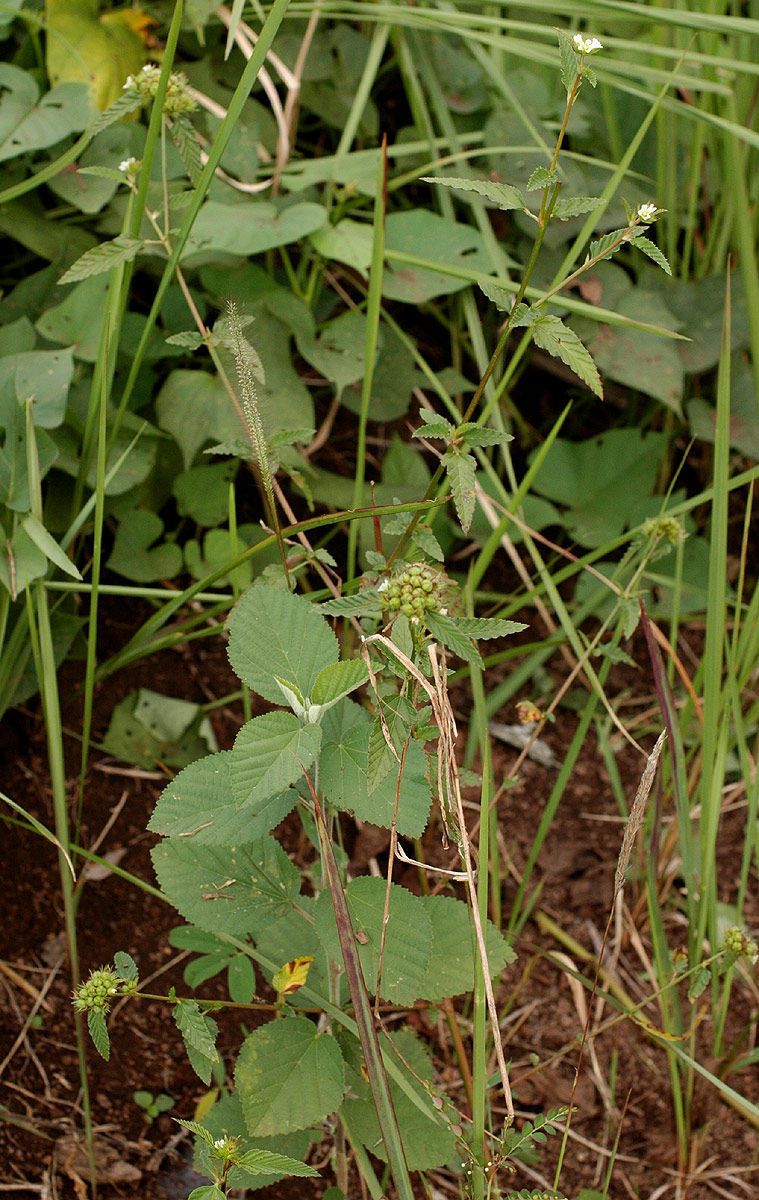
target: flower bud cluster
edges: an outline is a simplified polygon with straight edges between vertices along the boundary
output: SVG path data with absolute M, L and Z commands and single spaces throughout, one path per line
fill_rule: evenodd
M 738 958 L 746 958 L 752 963 L 756 962 L 759 957 L 759 948 L 755 940 L 739 927 L 731 927 L 725 932 L 722 949 Z
M 78 1012 L 99 1011 L 104 1013 L 108 1012 L 112 999 L 122 993 L 125 981 L 110 967 L 103 967 L 92 972 L 87 980 L 79 985 L 73 993 L 73 1005 Z
M 406 566 L 404 570 L 391 577 L 385 592 L 385 605 L 392 612 L 401 612 L 411 619 L 420 620 L 428 610 L 439 608 L 442 599 L 440 573 L 423 563 L 416 563 Z
M 195 111 L 197 103 L 189 93 L 187 76 L 180 72 L 172 72 L 169 76 L 164 103 L 164 112 L 171 117 Z M 154 64 L 147 64 L 134 76 L 129 76 L 123 86 L 125 90 L 133 89 L 137 91 L 143 103 L 148 103 L 155 98 L 158 88 L 161 72 L 160 68 Z
M 665 515 L 647 518 L 643 523 L 641 530 L 644 539 L 658 538 L 663 539 L 675 546 L 682 542 L 687 535 L 681 522 L 676 517 Z

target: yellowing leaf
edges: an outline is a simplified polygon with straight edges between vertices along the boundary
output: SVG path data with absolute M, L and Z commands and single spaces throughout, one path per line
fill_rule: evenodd
M 272 985 L 280 997 L 293 994 L 306 984 L 311 964 L 314 960 L 313 956 L 306 955 L 297 957 L 283 965 L 273 976 Z

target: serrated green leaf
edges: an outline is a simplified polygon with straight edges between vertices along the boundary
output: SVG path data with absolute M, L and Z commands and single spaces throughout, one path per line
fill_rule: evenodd
M 402 696 L 395 695 L 377 702 L 382 706 L 384 725 L 378 716 L 372 724 L 367 747 L 367 785 L 370 796 L 394 766 L 397 772 L 402 748 L 410 733 L 410 724 L 414 714 L 413 706 Z M 405 614 L 400 614 L 393 623 L 392 640 L 410 658 L 413 654 L 409 621 Z M 394 748 L 395 753 L 387 746 L 386 731 Z
M 368 589 L 363 589 L 354 594 L 337 597 L 318 606 L 318 611 L 328 616 L 341 617 L 375 615 L 381 611 L 381 601 L 376 592 Z
M 464 634 L 476 640 L 484 640 L 513 635 L 529 627 L 525 624 L 502 618 L 473 618 L 448 616 L 446 620 L 452 623 Z
M 203 930 L 236 936 L 253 935 L 290 910 L 300 891 L 300 874 L 275 838 L 267 836 L 254 842 L 230 847 L 209 846 L 178 838 L 165 839 L 150 852 L 159 884 L 171 903 L 187 921 Z
M 295 1016 L 285 1019 L 272 1021 L 258 1028 L 246 1038 L 236 1063 L 235 1080 L 247 1127 L 251 1136 L 290 1133 L 320 1122 L 339 1108 L 343 1098 L 344 1066 L 338 1043 L 328 1034 L 319 1034 L 316 1024 L 304 1017 Z
M 611 231 L 600 238 L 591 241 L 588 252 L 588 258 L 601 261 L 611 258 L 621 247 L 624 243 L 620 240 L 622 235 L 627 231 L 623 229 L 618 229 Z
M 443 614 L 431 611 L 425 614 L 425 620 L 434 637 L 447 648 L 465 661 L 482 668 L 483 664 L 479 652 L 469 636 L 460 629 L 453 619 Z
M 225 1200 L 225 1195 L 223 1191 L 213 1184 L 202 1185 L 191 1192 L 188 1197 L 188 1200 Z
M 423 1042 L 409 1029 L 401 1029 L 382 1035 L 382 1046 L 391 1059 L 406 1068 L 406 1083 L 419 1100 L 419 1104 L 393 1079 L 389 1084 L 403 1144 L 404 1154 L 410 1171 L 424 1171 L 450 1163 L 456 1153 L 456 1142 L 449 1121 L 440 1115 L 430 1116 L 430 1097 L 436 1101 L 435 1073 L 430 1054 Z M 343 1110 L 352 1134 L 383 1162 L 388 1159 L 366 1081 L 361 1068 L 361 1058 L 356 1039 L 343 1041 L 346 1059 L 348 1094 Z
M 457 514 L 464 534 L 468 532 L 473 518 L 476 501 L 476 461 L 471 454 L 448 451 L 443 459 Z
M 432 953 L 423 998 L 433 1002 L 452 996 L 471 991 L 474 985 L 475 959 L 475 940 L 470 911 L 465 902 L 449 897 L 431 895 L 422 897 L 422 903 L 432 927 Z M 491 976 L 495 977 L 516 958 L 511 946 L 493 924 L 488 920 L 484 933 L 488 960 Z
M 110 1042 L 105 1015 L 100 1009 L 90 1009 L 87 1014 L 88 1029 L 94 1045 L 97 1051 L 106 1062 L 110 1060 Z
M 473 423 L 468 423 L 459 427 L 458 433 L 463 443 L 470 447 L 485 447 L 498 444 L 505 444 L 513 440 L 513 435 L 503 431 L 477 425 Z
M 426 421 L 413 432 L 412 436 L 416 438 L 427 438 L 449 440 L 454 432 L 454 426 L 449 422 L 443 419 Z
M 171 335 L 165 338 L 165 342 L 170 345 L 175 345 L 185 349 L 192 350 L 198 349 L 205 341 L 203 335 L 196 331 L 188 330 Z
M 493 302 L 500 311 L 510 312 L 513 306 L 514 294 L 488 277 L 480 277 L 477 282 L 478 286 L 485 296 Z
M 560 31 L 558 36 L 560 53 L 560 70 L 562 83 L 567 93 L 571 92 L 573 86 L 579 70 L 579 58 L 568 35 Z
M 171 138 L 178 152 L 193 187 L 197 184 L 202 169 L 201 148 L 194 128 L 189 118 L 182 114 L 173 116 L 169 127 Z
M 420 898 L 399 885 L 391 884 L 389 912 L 379 995 L 390 1002 L 409 1006 L 423 996 L 429 984 L 428 974 L 432 949 L 432 924 Z M 346 888 L 346 898 L 357 940 L 359 956 L 367 987 L 372 995 L 376 991 L 386 889 L 386 880 L 380 878 L 364 876 L 351 881 Z M 328 951 L 339 959 L 337 933 L 330 898 L 323 892 L 316 905 L 317 930 Z
M 560 220 L 567 220 L 595 210 L 601 206 L 603 202 L 600 198 L 582 196 L 570 198 L 560 198 L 554 206 L 552 216 Z
M 198 1004 L 191 1000 L 181 1000 L 175 1004 L 173 1014 L 176 1024 L 182 1035 L 189 1061 L 198 1076 L 208 1085 L 211 1079 L 213 1064 L 219 1061 L 219 1056 L 215 1045 L 218 1029 L 216 1022 L 209 1016 L 202 1012 Z
M 555 174 L 548 170 L 545 166 L 539 165 L 532 172 L 527 183 L 527 191 L 545 190 L 554 183 Z
M 275 1173 L 288 1176 L 307 1177 L 318 1177 L 319 1172 L 310 1166 L 288 1156 L 261 1149 L 252 1149 L 235 1159 L 235 1165 L 253 1175 L 271 1174 Z
M 438 184 L 458 192 L 475 193 L 504 211 L 525 208 L 525 200 L 518 188 L 511 185 L 487 180 L 476 180 L 464 178 L 444 177 L 422 177 L 423 181 Z
M 120 978 L 126 981 L 135 981 L 138 977 L 138 970 L 137 965 L 133 958 L 127 953 L 123 951 L 117 951 L 114 956 L 114 966 L 116 971 Z
M 230 770 L 231 751 L 223 751 L 196 760 L 177 774 L 161 793 L 148 826 L 150 830 L 172 838 L 185 838 L 199 844 L 233 845 L 258 839 L 274 829 L 293 808 L 297 800 L 297 792 L 289 788 L 251 805 L 240 806 L 232 789 Z
M 693 1002 L 701 995 L 709 984 L 711 979 L 711 972 L 710 968 L 706 966 L 702 966 L 697 970 L 692 979 L 688 989 L 688 999 Z
M 299 780 L 315 759 L 321 742 L 321 728 L 317 725 L 303 725 L 294 714 L 286 712 L 271 712 L 254 718 L 243 726 L 236 737 L 229 764 L 231 788 L 238 806 L 249 805 L 255 807 Z
M 214 1138 L 210 1131 L 197 1121 L 175 1118 L 177 1123 L 200 1138 L 204 1143 L 210 1147 L 214 1145 Z
M 671 276 L 672 272 L 668 260 L 656 244 L 646 237 L 642 236 L 637 236 L 630 239 L 630 244 L 634 246 L 658 265 L 666 274 Z
M 603 388 L 599 374 L 591 355 L 575 332 L 568 328 L 557 316 L 549 315 L 540 318 L 532 326 L 533 338 L 537 346 L 564 362 L 599 398 L 603 398 Z
M 87 130 L 88 134 L 93 137 L 98 133 L 123 117 L 129 114 L 142 105 L 141 97 L 136 90 L 129 89 L 122 92 L 112 104 L 94 120 Z
M 336 807 L 351 812 L 360 819 L 385 828 L 391 828 L 395 806 L 396 786 L 399 764 L 389 770 L 370 793 L 368 783 L 368 752 L 371 722 L 363 716 L 356 724 L 342 730 L 338 739 L 329 738 L 326 729 L 319 767 L 319 782 L 327 800 Z M 427 824 L 431 803 L 430 787 L 426 777 L 426 761 L 420 745 L 412 744 L 408 750 L 401 782 L 397 827 L 400 834 L 409 837 L 420 837 Z
M 365 683 L 368 677 L 367 669 L 363 661 L 357 658 L 333 663 L 322 669 L 315 681 L 311 697 L 312 704 L 323 706 L 330 706 Z
M 311 696 L 316 679 L 322 669 L 338 660 L 339 652 L 337 639 L 322 615 L 308 600 L 279 588 L 257 587 L 244 595 L 230 617 L 228 652 L 231 665 L 243 682 L 270 702 L 280 705 L 283 696 L 274 676 L 294 681 L 303 696 Z
M 132 261 L 144 247 L 144 240 L 118 235 L 117 237 L 85 252 L 58 280 L 58 284 L 63 285 L 75 282 L 109 271 L 116 266 Z
M 81 166 L 77 167 L 77 174 L 82 175 L 106 179 L 112 182 L 123 183 L 125 179 L 124 175 L 115 168 L 111 168 L 103 166 L 93 165 L 95 166 Z

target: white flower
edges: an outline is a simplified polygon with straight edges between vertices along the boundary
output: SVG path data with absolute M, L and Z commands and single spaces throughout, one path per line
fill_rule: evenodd
M 384 592 L 388 589 L 389 583 L 388 579 L 384 578 L 380 583 L 377 588 L 377 592 Z
M 589 55 L 597 52 L 603 48 L 602 42 L 596 37 L 584 37 L 581 33 L 576 33 L 572 40 L 574 48 L 580 55 Z
M 119 163 L 118 168 L 119 171 L 126 174 L 132 174 L 136 172 L 140 165 L 139 161 L 135 157 L 130 157 Z
M 124 82 L 122 86 L 122 90 L 128 90 L 135 86 L 135 81 L 134 76 L 130 74 Z
M 655 220 L 658 211 L 655 203 L 649 202 L 639 205 L 636 215 L 641 222 L 645 223 L 649 223 Z

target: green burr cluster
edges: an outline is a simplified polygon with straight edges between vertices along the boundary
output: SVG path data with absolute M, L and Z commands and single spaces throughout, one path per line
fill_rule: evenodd
M 427 611 L 438 608 L 440 604 L 440 582 L 439 573 L 425 564 L 415 563 L 408 566 L 401 572 L 391 577 L 386 590 L 386 607 L 393 612 L 402 612 L 411 619 L 421 619 Z
M 79 986 L 74 993 L 73 1002 L 75 1008 L 81 1012 L 96 1010 L 107 1012 L 112 999 L 121 993 L 123 981 L 112 969 L 105 967 L 91 973 L 88 979 Z

